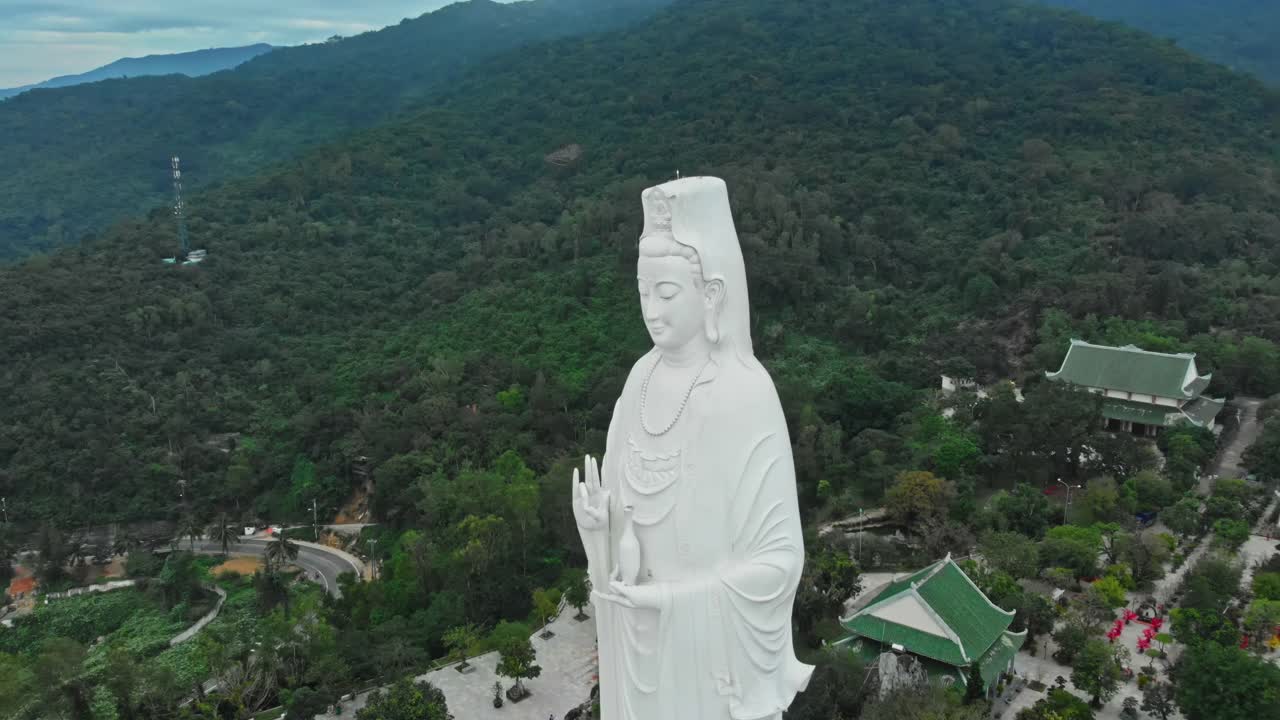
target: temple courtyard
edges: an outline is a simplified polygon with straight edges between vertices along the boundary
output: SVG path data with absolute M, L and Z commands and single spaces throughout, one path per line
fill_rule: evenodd
M 455 663 L 416 677 L 415 680 L 427 680 L 444 693 L 451 713 L 456 718 L 488 718 L 514 720 L 561 720 L 566 712 L 586 701 L 595 683 L 596 659 L 594 618 L 581 622 L 574 620 L 577 611 L 567 607 L 547 626 L 555 636 L 543 640 L 540 631 L 531 636 L 541 675 L 523 683 L 531 694 L 516 704 L 505 700 L 502 708 L 493 708 L 493 684 L 500 681 L 504 689 L 512 684 L 511 680 L 496 675 L 498 652 L 492 652 L 469 660 L 470 667 L 465 673 L 456 671 Z M 369 693 L 365 691 L 342 703 L 342 713 L 316 716 L 324 720 L 348 720 L 366 704 Z

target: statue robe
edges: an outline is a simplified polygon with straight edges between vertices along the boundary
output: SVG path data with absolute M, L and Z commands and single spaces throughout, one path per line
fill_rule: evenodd
M 709 363 L 693 388 L 683 415 L 668 434 L 650 438 L 640 423 L 640 388 L 658 356 L 653 350 L 634 365 L 611 422 L 601 473 L 611 501 L 607 552 L 596 552 L 590 573 L 597 592 L 608 592 L 607 576 L 617 555 L 624 505 L 633 505 L 634 529 L 641 545 L 640 584 L 659 583 L 664 590 L 661 610 L 627 608 L 600 597 L 594 598 L 599 640 L 602 720 L 756 720 L 777 718 L 806 684 L 813 668 L 795 659 L 790 620 L 804 556 L 791 450 L 784 417 L 771 378 L 757 363 L 750 367 L 731 357 Z M 601 530 L 598 550 L 606 540 Z

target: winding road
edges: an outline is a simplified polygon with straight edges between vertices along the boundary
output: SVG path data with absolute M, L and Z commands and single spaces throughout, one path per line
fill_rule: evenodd
M 358 562 L 343 554 L 311 544 L 298 543 L 299 552 L 297 558 L 291 562 L 305 570 L 310 576 L 319 577 L 327 592 L 335 598 L 342 597 L 338 581 L 340 574 L 348 572 L 353 573 L 359 578 L 363 576 L 364 568 Z M 239 557 L 261 557 L 269 541 L 264 539 L 250 538 L 242 538 L 231 544 L 229 555 Z M 221 544 L 203 540 L 194 542 L 194 551 L 201 554 L 222 555 Z

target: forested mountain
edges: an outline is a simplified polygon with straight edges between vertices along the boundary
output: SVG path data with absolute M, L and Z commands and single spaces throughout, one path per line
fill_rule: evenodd
M 538 0 L 505 4 L 484 0 L 468 0 L 382 30 L 326 43 L 279 49 L 228 72 L 197 78 L 170 76 L 117 80 L 63 89 L 25 93 L 0 104 L 0 261 L 71 242 L 117 218 L 145 211 L 165 201 L 169 193 L 168 157 L 181 155 L 189 189 L 208 186 L 290 158 L 305 147 L 384 120 L 401 111 L 424 103 L 430 89 L 453 81 L 463 68 L 502 52 L 553 38 L 619 27 L 647 15 L 670 0 Z
M 124 58 L 84 73 L 56 77 L 46 81 L 14 88 L 0 89 L 0 99 L 38 88 L 53 88 L 66 87 L 116 78 L 177 74 L 195 77 L 233 68 L 249 60 L 272 50 L 272 45 L 260 43 L 247 46 L 227 48 L 214 48 L 174 54 L 152 55 L 139 58 Z
M 750 275 L 757 351 L 778 382 L 793 434 L 802 504 L 810 506 L 821 482 L 878 494 L 886 460 L 902 450 L 901 419 L 940 369 L 992 379 L 1057 364 L 1070 337 L 1200 352 L 1200 368 L 1215 372 L 1214 394 L 1273 387 L 1280 375 L 1278 126 L 1280 97 L 1260 84 L 1121 26 L 1001 0 L 809 0 L 685 0 L 626 32 L 555 41 L 502 56 L 475 68 L 423 112 L 310 152 L 302 159 L 191 198 L 191 241 L 211 254 L 198 268 L 164 267 L 175 236 L 168 211 L 116 225 L 97 240 L 0 271 L 0 489 L 17 517 L 75 522 L 151 517 L 168 513 L 180 478 L 198 508 L 289 515 L 317 496 L 332 507 L 346 497 L 355 464 L 368 462 L 377 481 L 376 511 L 390 523 L 427 522 L 446 510 L 431 501 L 512 450 L 544 479 L 546 513 L 562 513 L 568 458 L 602 450 L 611 407 L 631 362 L 647 347 L 631 280 L 643 188 L 681 172 L 719 174 L 728 180 Z
M 1042 0 L 1049 4 L 1086 13 L 1099 18 L 1123 22 L 1151 33 L 1173 39 L 1182 47 L 1239 71 L 1253 74 L 1274 85 L 1280 84 L 1280 4 L 1263 0 Z

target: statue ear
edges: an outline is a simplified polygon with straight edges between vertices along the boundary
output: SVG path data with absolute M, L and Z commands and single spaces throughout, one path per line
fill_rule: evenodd
M 722 303 L 724 290 L 724 283 L 722 278 L 717 276 L 707 280 L 704 286 L 704 330 L 707 340 L 713 344 L 719 344 L 720 334 L 718 326 L 720 308 Z
M 718 309 L 723 298 L 724 288 L 724 282 L 721 277 L 717 276 L 705 281 L 703 290 L 705 303 L 708 309 Z

